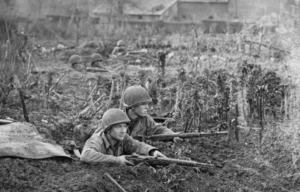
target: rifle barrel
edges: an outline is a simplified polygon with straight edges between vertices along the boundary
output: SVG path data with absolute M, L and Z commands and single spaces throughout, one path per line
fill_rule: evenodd
M 194 161 L 183 160 L 179 159 L 167 158 L 163 158 L 148 156 L 141 156 L 137 157 L 133 156 L 127 156 L 126 159 L 130 161 L 133 161 L 134 164 L 138 164 L 139 163 L 144 162 L 150 165 L 164 165 L 177 164 L 182 166 L 201 167 L 212 167 L 215 166 L 211 164 L 201 163 Z
M 189 138 L 204 137 L 213 136 L 222 135 L 226 135 L 229 133 L 226 131 L 222 131 L 224 132 L 220 132 L 204 133 L 187 133 L 171 134 L 161 134 L 149 136 L 145 136 L 146 139 L 155 140 L 166 140 L 171 139 L 176 137 L 183 138 Z

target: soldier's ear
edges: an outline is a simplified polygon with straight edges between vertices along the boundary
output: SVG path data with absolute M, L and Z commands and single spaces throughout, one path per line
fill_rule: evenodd
M 134 111 L 136 106 L 131 106 L 133 107 L 129 107 L 128 110 Z
M 111 126 L 105 130 L 105 133 L 110 133 L 111 131 L 112 126 L 111 128 Z

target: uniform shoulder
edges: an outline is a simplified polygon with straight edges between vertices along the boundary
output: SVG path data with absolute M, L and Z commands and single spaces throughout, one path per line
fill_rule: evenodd
M 148 114 L 144 117 L 142 117 L 146 119 L 144 120 L 150 121 L 154 121 L 153 117 Z
M 104 134 L 104 132 L 103 131 L 99 131 L 99 132 L 93 134 L 87 141 L 94 142 L 96 141 L 100 143 L 103 143 L 102 134 Z

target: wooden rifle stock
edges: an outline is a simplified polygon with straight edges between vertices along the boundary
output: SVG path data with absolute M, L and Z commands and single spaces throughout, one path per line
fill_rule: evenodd
M 166 166 L 171 164 L 175 164 L 183 166 L 200 167 L 211 167 L 215 166 L 211 164 L 201 163 L 194 161 L 183 160 L 179 159 L 167 158 L 158 157 L 148 156 L 144 156 L 133 154 L 135 155 L 130 155 L 126 156 L 126 159 L 129 161 L 133 162 L 135 165 L 140 163 L 144 162 L 149 165 L 164 165 Z
M 136 139 L 140 141 L 146 140 L 161 141 L 166 141 L 171 140 L 176 137 L 183 138 L 181 139 L 188 138 L 206 137 L 210 136 L 225 135 L 229 134 L 228 133 L 228 131 L 221 131 L 223 132 L 218 132 L 200 133 L 185 133 L 167 134 L 162 134 L 147 136 L 134 136 L 134 139 Z

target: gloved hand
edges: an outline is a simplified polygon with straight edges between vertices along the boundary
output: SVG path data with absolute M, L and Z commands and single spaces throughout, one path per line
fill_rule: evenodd
M 176 137 L 172 140 L 176 143 L 178 143 L 183 141 L 184 140 L 178 137 Z M 173 134 L 180 134 L 182 132 L 176 132 Z

